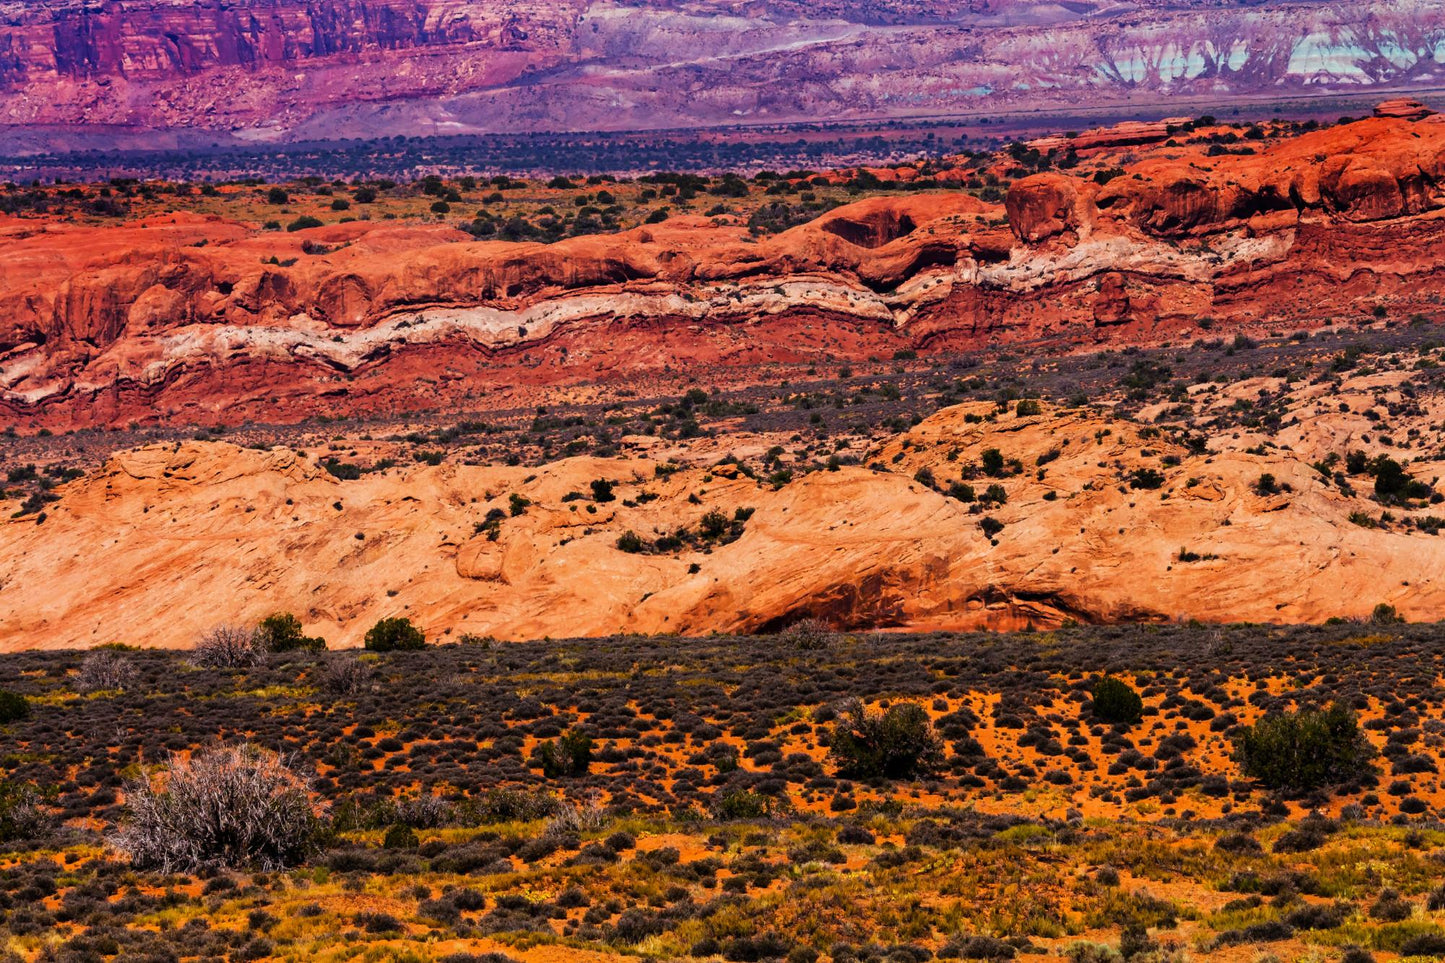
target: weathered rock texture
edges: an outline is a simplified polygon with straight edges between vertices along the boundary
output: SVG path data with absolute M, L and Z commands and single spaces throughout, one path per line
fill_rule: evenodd
M 282 235 L 180 214 L 106 228 L 0 219 L 0 423 L 97 425 L 158 418 L 202 422 L 297 419 L 308 414 L 427 409 L 500 384 L 562 384 L 641 376 L 678 366 L 860 358 L 904 348 L 939 350 L 1044 340 L 1059 344 L 1136 343 L 1195 333 L 1204 322 L 1306 326 L 1368 315 L 1381 305 L 1395 317 L 1435 309 L 1445 288 L 1445 121 L 1437 114 L 1419 119 L 1373 118 L 1280 142 L 1254 155 L 1205 156 L 1197 150 L 1159 151 L 1104 184 L 1065 173 L 1040 174 L 1014 183 L 1002 206 L 957 193 L 923 193 L 867 199 L 780 235 L 754 241 L 743 226 L 687 216 L 621 234 L 580 237 L 551 245 L 477 242 L 452 228 L 357 222 Z
M 1220 450 L 1205 456 L 1139 433 L 1143 425 L 1065 409 L 991 419 L 992 403 L 948 408 L 869 454 L 884 470 L 817 471 L 776 490 L 727 466 L 688 467 L 662 478 L 645 458 L 570 458 L 539 468 L 442 466 L 396 469 L 341 483 L 286 448 L 260 452 L 211 441 L 155 446 L 116 455 L 97 474 L 68 485 L 41 525 L 32 516 L 0 522 L 0 650 L 116 643 L 185 647 L 216 622 L 255 620 L 278 609 L 294 611 L 335 645 L 356 645 L 376 618 L 406 614 L 437 639 L 466 632 L 512 639 L 650 632 L 766 631 L 812 615 L 851 629 L 1049 626 L 1067 619 L 1093 621 L 1199 619 L 1295 622 L 1364 615 L 1385 601 L 1410 618 L 1437 618 L 1445 609 L 1445 540 L 1405 529 L 1369 529 L 1350 523 L 1349 513 L 1379 509 L 1324 482 L 1308 462 L 1371 429 L 1364 416 L 1337 412 L 1341 393 L 1325 385 L 1302 390 L 1300 415 L 1268 455 L 1244 450 L 1253 440 L 1219 439 Z M 1030 469 L 1002 480 L 1009 500 L 986 511 L 1004 526 L 991 542 L 973 508 L 914 479 L 926 467 L 942 485 L 993 447 Z M 629 555 L 618 548 L 618 535 L 697 530 L 704 512 L 755 509 L 739 539 L 711 550 Z M 495 541 L 475 527 L 514 493 L 531 500 L 525 514 L 503 520 Z M 563 500 L 599 477 L 616 480 L 615 502 Z M 1141 466 L 1163 470 L 1160 488 L 1137 491 L 1122 481 Z M 1361 410 L 1392 387 L 1377 375 L 1350 397 Z M 1255 485 L 1262 472 L 1273 475 L 1279 490 L 1261 495 Z M 1240 398 L 1261 386 L 1245 382 L 1230 390 Z
M 88 147 L 130 132 L 164 131 L 195 142 L 483 131 L 628 129 L 1083 106 L 1125 106 L 1194 96 L 1217 104 L 1237 98 L 1438 85 L 1445 54 L 1445 9 L 1440 0 L 1271 0 L 1241 5 L 1213 0 L 1040 3 L 1029 0 L 978 0 L 734 3 L 721 0 L 513 0 L 504 4 L 482 0 L 269 0 L 265 3 L 171 0 L 39 3 L 4 0 L 0 13 L 0 125 L 10 125 L 17 142 Z

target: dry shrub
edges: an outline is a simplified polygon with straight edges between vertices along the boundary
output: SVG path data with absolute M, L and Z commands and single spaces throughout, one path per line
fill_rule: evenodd
M 592 794 L 579 803 L 564 803 L 546 825 L 544 835 L 552 836 L 590 832 L 601 828 L 606 823 L 607 811 L 599 796 Z
M 817 651 L 831 648 L 838 640 L 838 634 L 834 629 L 821 619 L 809 617 L 802 619 L 791 624 L 778 633 L 778 640 L 789 648 L 805 651 Z
M 102 691 L 123 691 L 133 684 L 137 675 L 137 670 L 129 657 L 121 652 L 105 649 L 93 651 L 85 657 L 75 679 L 75 687 L 78 692 L 87 693 Z
M 34 839 L 46 830 L 46 816 L 40 805 L 40 797 L 32 787 L 0 781 L 0 843 Z
M 156 868 L 163 872 L 192 871 L 210 865 L 271 870 L 301 862 L 316 849 L 319 821 L 310 799 L 309 783 L 273 752 L 248 745 L 210 749 L 187 760 L 175 760 L 163 776 L 127 787 L 128 817 L 112 842 L 139 868 Z
M 219 669 L 252 667 L 264 661 L 267 652 L 256 629 L 235 625 L 219 625 L 207 632 L 196 645 L 192 655 L 192 662 L 199 668 Z
M 374 673 L 371 665 L 349 656 L 342 656 L 328 664 L 320 679 L 320 686 L 331 695 L 340 697 L 359 695 L 371 685 Z

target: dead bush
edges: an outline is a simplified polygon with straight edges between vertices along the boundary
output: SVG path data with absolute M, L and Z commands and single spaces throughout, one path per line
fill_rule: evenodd
M 197 644 L 192 654 L 192 661 L 198 668 L 220 669 L 253 667 L 263 662 L 267 653 L 256 629 L 235 625 L 219 625 L 207 632 Z
M 308 783 L 273 752 L 248 745 L 211 749 L 185 760 L 174 761 L 168 771 L 151 780 L 140 780 L 127 788 L 128 816 L 112 842 L 139 868 L 156 868 L 163 872 L 194 871 L 204 866 L 247 867 L 272 870 L 303 861 L 316 847 L 319 822 L 310 799 Z
M 82 693 L 102 691 L 123 691 L 133 684 L 137 675 L 137 671 L 130 657 L 121 652 L 107 649 L 98 649 L 88 654 L 83 661 L 75 679 L 75 690 Z

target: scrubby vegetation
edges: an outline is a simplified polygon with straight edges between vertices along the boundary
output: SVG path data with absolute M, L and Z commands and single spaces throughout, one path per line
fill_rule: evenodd
M 319 828 L 305 782 L 274 753 L 247 745 L 206 750 L 188 759 L 175 759 L 163 774 L 127 787 L 127 814 L 113 842 L 138 868 L 155 868 L 163 872 L 196 871 L 208 866 L 275 869 L 299 863 L 314 850 Z
M 261 645 L 257 631 L 251 627 L 232 625 L 219 625 L 207 632 L 197 643 L 192 653 L 192 658 L 195 665 L 202 668 L 242 668 L 259 664 L 267 653 Z
M 1445 840 L 1437 825 L 1444 702 L 1437 626 L 1344 624 L 1318 628 L 1139 626 L 1000 635 L 860 635 L 831 629 L 823 646 L 780 645 L 779 637 L 444 644 L 386 654 L 298 651 L 237 666 L 199 667 L 187 653 L 106 650 L 128 669 L 123 686 L 76 684 L 97 653 L 17 653 L 0 664 L 0 687 L 25 700 L 30 714 L 5 722 L 0 797 L 0 946 L 26 958 L 326 959 L 337 953 L 425 961 L 498 953 L 519 960 L 544 943 L 561 958 L 592 951 L 668 959 L 778 960 L 1232 958 L 1239 953 L 1335 961 L 1347 945 L 1368 953 L 1432 952 L 1445 942 L 1445 903 L 1438 880 Z M 1136 694 L 1143 708 L 1128 726 L 1099 718 L 1104 678 Z M 1274 791 L 1259 766 L 1284 758 L 1287 776 Z M 1318 759 L 1335 759 L 1325 781 L 1297 777 Z
M 846 707 L 831 736 L 830 753 L 837 763 L 839 775 L 860 778 L 904 778 L 929 772 L 941 763 L 942 745 L 935 735 L 928 715 L 919 705 L 909 702 L 891 706 L 880 712 L 870 712 L 858 701 Z
M 365 635 L 364 645 L 367 650 L 377 652 L 410 651 L 425 648 L 425 635 L 405 617 L 391 617 L 379 620 Z
M 1143 701 L 1136 691 L 1126 683 L 1119 679 L 1105 676 L 1096 683 L 1091 691 L 1093 715 L 1104 721 L 1119 724 L 1130 724 L 1138 722 L 1142 717 Z
M 326 648 L 325 640 L 318 637 L 309 637 L 304 634 L 300 620 L 292 613 L 275 613 L 261 620 L 257 629 L 258 635 L 257 644 L 266 651 L 276 653 L 303 651 L 320 651 Z
M 1235 756 L 1245 774 L 1258 780 L 1269 788 L 1291 792 L 1303 792 L 1333 785 L 1359 781 L 1373 773 L 1370 761 L 1375 752 L 1360 730 L 1354 712 L 1337 702 L 1325 709 L 1308 709 L 1271 713 L 1250 726 L 1243 727 L 1235 734 Z

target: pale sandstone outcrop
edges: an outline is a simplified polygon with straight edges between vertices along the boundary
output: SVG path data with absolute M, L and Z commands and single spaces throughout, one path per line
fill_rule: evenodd
M 850 629 L 1049 626 L 1060 622 L 1176 619 L 1295 622 L 1364 614 L 1386 601 L 1411 618 L 1436 618 L 1445 610 L 1445 539 L 1351 525 L 1349 514 L 1372 506 L 1324 483 L 1308 462 L 1349 439 L 1304 422 L 1281 437 L 1295 448 L 1259 456 L 1235 447 L 1198 457 L 1156 437 L 1141 441 L 1139 424 L 1066 409 L 969 421 L 994 412 L 991 403 L 947 408 L 867 456 L 890 471 L 853 468 L 809 474 L 777 490 L 730 468 L 686 468 L 662 479 L 645 458 L 573 458 L 540 467 L 415 466 L 340 482 L 288 450 L 255 451 L 221 443 L 185 442 L 117 454 L 96 475 L 67 485 L 41 525 L 32 516 L 0 522 L 0 555 L 6 562 L 0 599 L 0 650 L 80 646 L 111 642 L 184 648 L 209 626 L 290 609 L 334 645 L 356 645 L 377 617 L 406 614 L 437 640 L 467 632 L 507 639 L 642 632 L 691 634 L 769 630 L 810 614 Z M 698 524 L 704 512 L 755 508 L 740 539 L 707 551 L 631 555 L 617 549 L 618 535 L 631 530 L 646 538 Z M 998 448 L 1028 470 L 1001 480 L 1009 501 L 978 513 L 913 478 L 926 467 L 942 489 L 987 448 Z M 494 541 L 475 527 L 514 492 L 532 500 L 525 514 L 504 520 Z M 599 477 L 617 480 L 618 501 L 599 505 L 563 498 Z M 1158 490 L 1129 487 L 1129 472 L 1147 465 L 1166 477 Z M 1266 471 L 1293 491 L 1258 495 L 1254 483 Z M 993 544 L 979 527 L 985 514 L 1005 524 Z M 658 498 L 624 505 L 644 489 Z M 1180 562 L 1181 548 L 1202 558 Z

